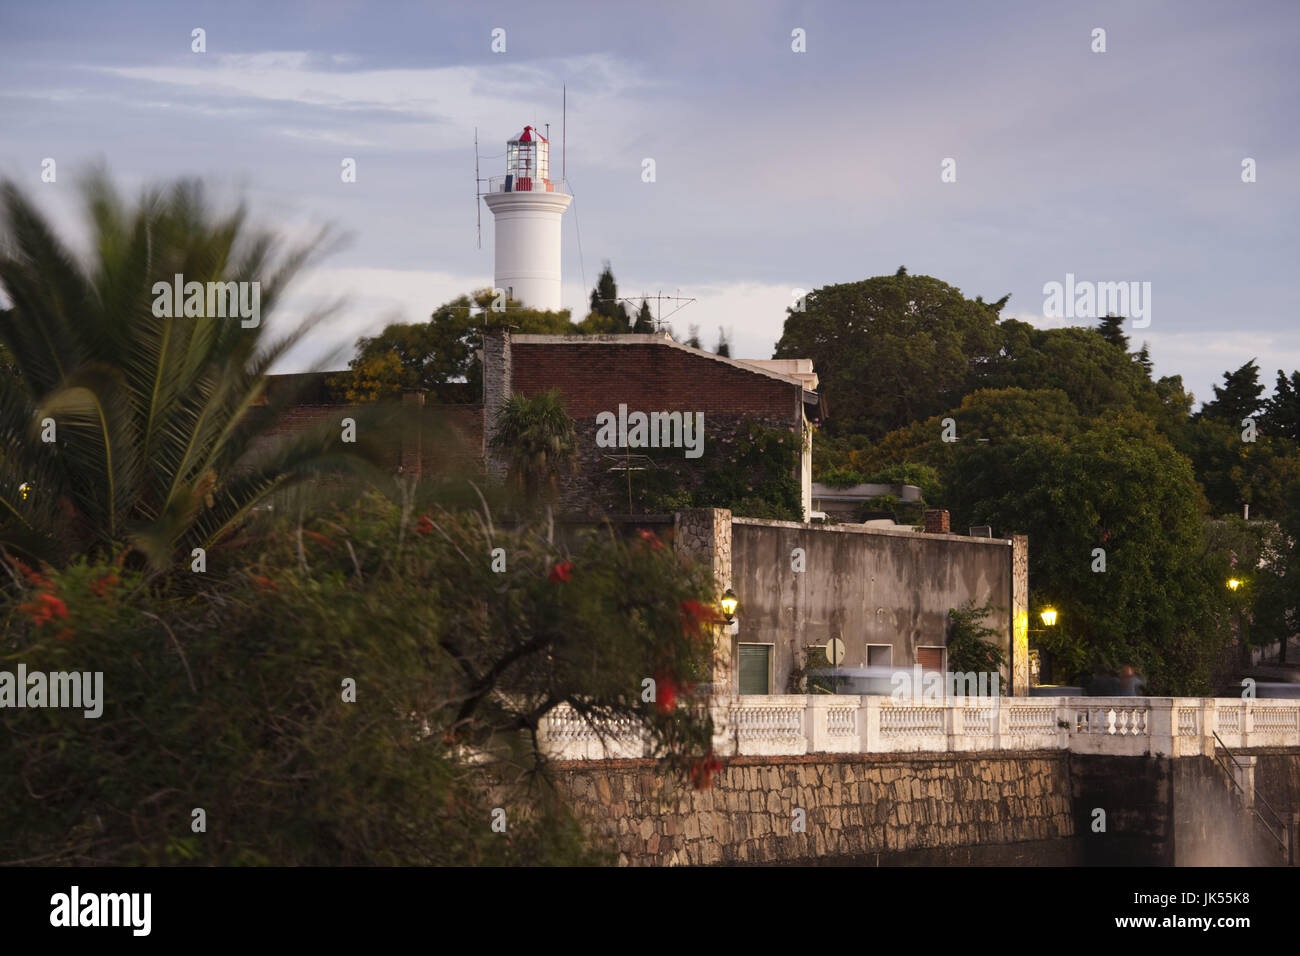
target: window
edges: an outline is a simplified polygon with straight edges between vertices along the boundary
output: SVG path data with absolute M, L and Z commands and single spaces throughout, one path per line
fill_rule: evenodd
M 738 645 L 739 659 L 739 693 L 743 695 L 760 694 L 764 695 L 770 693 L 772 651 L 774 645 L 766 644 L 748 644 L 742 643 Z
M 831 671 L 831 665 L 825 653 L 825 645 L 814 645 L 806 647 L 805 657 L 806 689 L 808 694 L 830 694 L 835 693 Z
M 942 673 L 944 669 L 944 662 L 945 648 L 941 646 L 917 646 L 916 651 L 916 661 L 921 667 L 923 673 L 938 672 Z
M 893 646 L 889 644 L 866 644 L 866 663 L 869 668 L 892 668 L 892 656 Z

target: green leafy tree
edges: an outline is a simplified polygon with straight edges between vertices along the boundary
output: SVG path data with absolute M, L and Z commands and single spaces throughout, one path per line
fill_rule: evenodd
M 775 349 L 775 358 L 812 358 L 832 414 L 826 426 L 835 434 L 858 434 L 874 441 L 890 431 L 955 406 L 976 383 L 981 365 L 993 357 L 998 348 L 997 305 L 966 299 L 958 289 L 926 276 L 908 276 L 901 269 L 899 274 L 815 289 L 803 299 L 803 311 L 789 307 L 782 336 Z
M 989 604 L 978 608 L 972 600 L 949 612 L 947 644 L 947 670 L 954 673 L 1001 673 L 1005 665 L 1005 654 L 1000 642 L 1003 638 L 1003 634 L 983 623 L 995 610 Z
M 1300 474 L 1300 452 L 1295 443 L 1260 431 L 1253 442 L 1243 440 L 1242 426 L 1207 414 L 1191 424 L 1190 454 L 1213 515 L 1241 514 L 1245 505 L 1250 505 L 1252 518 L 1280 518 L 1289 508 L 1288 488 Z
M 579 330 L 586 334 L 620 334 L 627 333 L 631 324 L 626 305 L 619 300 L 617 287 L 610 264 L 607 260 L 590 297 L 590 310 L 588 315 L 578 326 Z
M 1257 570 L 1258 586 L 1252 589 L 1257 596 L 1252 608 L 1255 642 L 1266 645 L 1277 641 L 1280 646 L 1280 662 L 1288 663 L 1288 643 L 1300 633 L 1300 554 L 1296 551 L 1300 540 L 1300 480 L 1295 480 L 1288 488 L 1288 506 L 1276 523 L 1270 523 L 1270 532 L 1262 549 L 1262 566 Z
M 1038 329 L 1016 320 L 1005 320 L 1000 324 L 1001 348 L 980 370 L 980 385 L 991 388 L 1058 389 L 1066 394 L 1079 414 L 1089 417 L 1135 408 L 1153 411 L 1154 397 L 1146 371 L 1134 358 L 1092 329 L 1077 327 Z
M 1201 416 L 1239 427 L 1242 420 L 1255 416 L 1263 404 L 1262 398 L 1265 387 L 1259 381 L 1259 368 L 1253 359 L 1237 370 L 1223 373 L 1224 383 L 1222 387 L 1217 385 L 1213 387 L 1215 398 L 1202 409 Z
M 1100 324 L 1096 329 L 1103 339 L 1126 353 L 1128 352 L 1129 342 L 1127 335 L 1123 331 L 1123 323 L 1126 319 L 1122 316 L 1110 315 L 1100 320 Z
M 648 334 L 655 332 L 655 324 L 647 301 L 643 298 L 632 329 L 632 333 L 643 334 Z
M 0 285 L 13 307 L 0 317 L 0 337 L 15 372 L 0 377 L 0 544 L 59 564 L 78 552 L 111 553 L 130 547 L 159 566 L 223 539 L 270 493 L 323 469 L 359 469 L 363 458 L 340 443 L 337 427 L 281 442 L 269 437 L 291 394 L 261 404 L 265 371 L 309 330 L 318 315 L 284 338 L 269 340 L 266 320 L 294 275 L 321 245 L 286 248 L 271 233 L 251 228 L 246 208 L 216 213 L 198 183 L 182 181 L 127 203 L 101 171 L 86 179 L 83 192 L 91 239 L 88 258 L 77 257 L 13 183 L 2 186 L 4 250 L 0 255 Z M 239 318 L 184 315 L 181 302 L 162 309 L 154 284 L 170 286 L 176 273 L 189 282 L 259 282 L 261 321 L 247 328 Z M 25 498 L 18 493 L 23 484 L 35 490 Z
M 331 382 L 336 392 L 347 401 L 364 402 L 396 397 L 405 389 L 437 390 L 440 385 L 455 382 L 469 382 L 471 396 L 478 396 L 481 385 L 481 363 L 478 357 L 484 325 L 507 324 L 523 334 L 575 334 L 567 309 L 554 312 L 531 309 L 516 300 L 499 298 L 489 289 L 481 289 L 438 306 L 426 323 L 392 323 L 375 336 L 358 338 L 348 372 L 333 376 Z
M 712 731 L 703 700 L 689 689 L 709 680 L 711 581 L 657 540 L 595 534 L 558 546 L 529 526 L 503 529 L 487 514 L 404 508 L 370 495 L 345 510 L 303 522 L 265 519 L 221 567 L 144 587 L 141 576 L 110 563 L 76 563 L 59 572 L 6 561 L 0 584 L 5 650 L 36 671 L 100 671 L 105 676 L 100 719 L 86 720 L 80 710 L 5 707 L 0 716 L 0 863 L 40 862 L 45 865 L 537 865 L 614 863 L 611 849 L 589 838 L 547 781 L 551 768 L 537 736 L 541 719 L 563 704 L 601 730 L 633 718 L 643 726 L 665 773 L 705 783 Z M 494 806 L 507 811 L 508 838 L 488 827 Z M 191 810 L 207 808 L 207 833 L 191 833 Z M 510 558 L 495 569 L 485 555 L 499 546 Z M 656 699 L 642 700 L 643 679 L 654 675 Z
M 1269 434 L 1286 438 L 1294 442 L 1300 442 L 1300 371 L 1293 371 L 1289 379 L 1282 370 L 1278 370 L 1274 394 L 1266 402 L 1261 428 Z
M 1034 592 L 1060 610 L 1057 639 L 1086 647 L 1088 669 L 1111 673 L 1128 664 L 1144 674 L 1157 694 L 1208 692 L 1213 660 L 1228 640 L 1222 619 L 1214 617 L 1212 586 L 1198 559 L 1202 550 L 1201 497 L 1189 463 L 1139 415 L 1093 425 L 1068 439 L 1039 435 L 968 447 L 959 454 L 948 489 L 948 500 L 958 525 L 991 524 L 1001 533 L 1028 532 L 1033 556 Z M 1104 550 L 1105 571 L 1097 571 L 1098 549 Z
M 509 475 L 522 489 L 526 505 L 531 508 L 544 500 L 549 505 L 558 492 L 558 478 L 566 469 L 575 470 L 577 459 L 577 439 L 573 421 L 566 412 L 558 388 L 535 396 L 512 395 L 503 406 L 497 421 L 492 444 L 506 455 Z
M 717 355 L 730 358 L 731 354 L 730 342 L 725 330 L 719 327 L 719 335 L 717 344 L 714 351 Z

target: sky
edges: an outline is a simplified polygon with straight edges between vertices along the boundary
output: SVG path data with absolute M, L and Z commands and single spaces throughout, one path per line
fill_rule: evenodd
M 421 322 L 442 302 L 492 283 L 492 216 L 476 197 L 474 133 L 478 129 L 481 177 L 503 174 L 505 141 L 526 125 L 550 125 L 558 171 L 563 88 L 567 87 L 566 174 L 575 199 L 563 223 L 563 300 L 579 320 L 604 260 L 611 261 L 622 296 L 666 294 L 694 300 L 669 318 L 681 338 L 693 323 L 709 348 L 727 328 L 737 357 L 770 358 L 795 291 L 894 273 L 901 265 L 992 301 L 1011 294 L 1003 314 L 1047 328 L 1093 320 L 1050 316 L 1044 286 L 1052 282 L 1150 282 L 1150 313 L 1129 336 L 1150 346 L 1156 376 L 1178 374 L 1201 401 L 1225 371 L 1257 358 L 1265 382 L 1299 367 L 1300 155 L 1300 4 L 1292 2 L 841 2 L 470 3 L 296 2 L 0 2 L 0 173 L 33 195 L 64 234 L 85 236 L 76 191 L 77 174 L 102 162 L 128 193 L 161 180 L 198 175 L 229 201 L 245 198 L 257 219 L 299 242 L 327 224 L 347 242 L 314 264 L 268 321 L 284 331 L 327 302 L 342 302 L 276 369 L 343 368 L 357 338 L 394 321 Z M 356 160 L 356 182 L 342 182 L 342 160 Z M 56 182 L 42 182 L 42 161 L 56 160 Z M 194 29 L 204 30 L 205 52 L 192 50 Z M 644 159 L 654 159 L 654 182 L 643 181 Z M 492 51 L 496 30 L 504 30 L 505 52 Z M 1256 181 L 1242 182 L 1248 158 Z

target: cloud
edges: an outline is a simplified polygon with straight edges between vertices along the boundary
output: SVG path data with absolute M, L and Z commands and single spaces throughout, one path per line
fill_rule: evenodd
M 575 106 L 580 97 L 584 114 L 601 117 L 602 136 L 629 139 L 640 126 L 628 95 L 655 85 L 629 63 L 607 54 L 586 54 L 569 57 L 418 69 L 336 69 L 340 56 L 300 51 L 268 51 L 248 54 L 208 54 L 183 65 L 99 66 L 90 69 L 120 79 L 190 90 L 202 96 L 307 106 L 320 110 L 321 123 L 345 123 L 356 131 L 353 142 L 375 138 L 362 129 L 394 120 L 433 122 L 439 134 L 395 143 L 389 136 L 380 140 L 386 148 L 418 148 L 429 151 L 472 142 L 474 129 L 517 132 L 521 119 L 555 116 L 560 85 L 568 83 Z M 615 160 L 596 140 L 584 152 L 584 162 L 598 164 Z M 342 64 L 356 65 L 360 58 L 343 54 Z

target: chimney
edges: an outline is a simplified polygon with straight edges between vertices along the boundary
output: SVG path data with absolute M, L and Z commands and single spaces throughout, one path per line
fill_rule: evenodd
M 506 401 L 512 395 L 512 374 L 511 335 L 509 326 L 501 325 L 484 328 L 483 369 L 483 412 L 484 458 L 489 475 L 495 478 L 505 477 L 506 469 L 504 458 L 492 448 L 491 442 L 496 430 L 497 419 Z
M 948 510 L 934 509 L 926 509 L 924 513 L 924 532 L 928 534 L 950 534 L 950 518 Z

